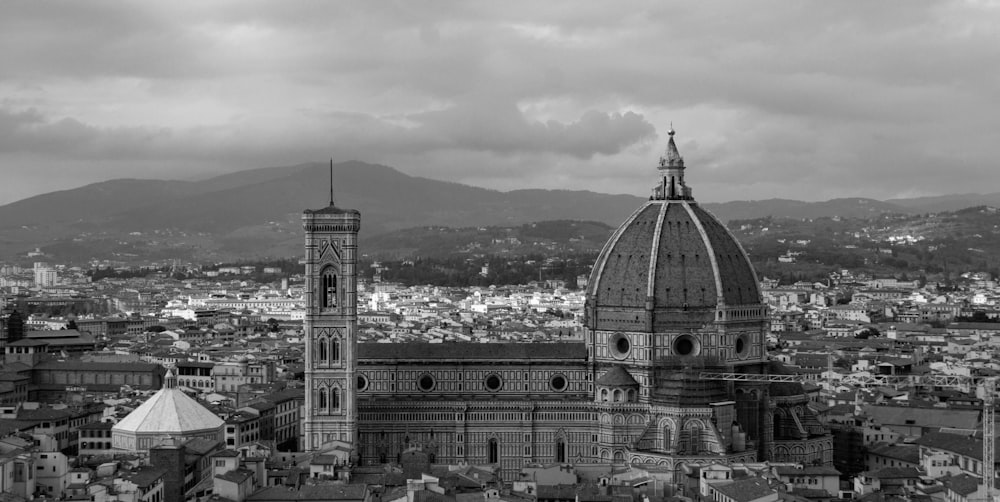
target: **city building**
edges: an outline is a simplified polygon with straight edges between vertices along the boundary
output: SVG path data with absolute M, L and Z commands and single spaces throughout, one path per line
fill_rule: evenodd
M 671 134 L 652 196 L 620 226 L 604 247 L 587 282 L 584 340 L 558 343 L 419 344 L 358 343 L 356 255 L 361 213 L 334 205 L 304 212 L 306 285 L 306 450 L 320 450 L 332 444 L 351 444 L 351 461 L 365 464 L 399 460 L 404 451 L 418 447 L 435 463 L 497 464 L 506 479 L 511 479 L 528 463 L 611 462 L 653 464 L 678 473 L 682 465 L 768 461 L 831 465 L 833 450 L 831 437 L 812 411 L 800 384 L 706 379 L 702 373 L 761 375 L 781 371 L 766 360 L 767 312 L 754 270 L 741 246 L 721 222 L 698 205 L 684 179 L 685 166 Z
M 82 456 L 93 455 L 109 455 L 114 453 L 111 445 L 113 424 L 109 422 L 92 422 L 81 426 L 77 428 L 78 434 L 78 454 Z
M 164 370 L 160 365 L 133 362 L 109 363 L 71 358 L 57 359 L 48 354 L 49 342 L 25 338 L 6 345 L 4 357 L 4 365 L 0 373 L 0 382 L 10 382 L 9 394 L 0 384 L 0 401 L 16 402 L 20 400 L 29 399 L 45 402 L 76 401 L 82 398 L 81 393 L 96 396 L 107 394 L 117 394 L 124 386 L 137 390 L 155 390 L 161 387 Z
M 36 287 L 48 287 L 55 286 L 58 282 L 58 275 L 56 270 L 43 262 L 35 262 L 33 270 L 34 276 L 34 282 Z
M 240 386 L 247 384 L 271 383 L 275 377 L 275 367 L 270 361 L 252 361 L 244 360 L 237 362 L 216 363 L 212 369 L 213 389 L 218 392 L 237 392 Z

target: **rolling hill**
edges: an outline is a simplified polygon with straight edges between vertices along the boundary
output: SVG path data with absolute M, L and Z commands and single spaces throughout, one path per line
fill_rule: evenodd
M 291 166 L 256 169 L 229 174 L 197 182 L 121 179 L 35 196 L 0 207 L 0 257 L 16 257 L 38 246 L 50 254 L 53 261 L 74 262 L 90 259 L 141 259 L 169 256 L 185 259 L 213 260 L 297 255 L 301 250 L 301 210 L 326 206 L 329 191 L 328 164 L 307 163 Z M 362 242 L 378 243 L 377 236 L 402 229 L 432 226 L 461 227 L 508 226 L 547 220 L 586 220 L 615 227 L 640 205 L 645 197 L 562 190 L 518 190 L 503 192 L 407 175 L 390 167 L 354 161 L 333 165 L 337 205 L 359 209 L 363 213 Z M 887 201 L 853 198 L 816 202 L 776 199 L 703 205 L 723 220 L 767 217 L 790 218 L 869 218 L 884 214 L 921 214 L 929 208 L 962 205 L 962 200 L 977 201 L 1000 198 L 1000 194 L 948 196 Z

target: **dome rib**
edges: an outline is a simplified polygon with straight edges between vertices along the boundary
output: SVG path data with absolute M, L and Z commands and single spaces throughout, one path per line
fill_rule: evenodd
M 757 277 L 755 268 L 751 266 L 749 269 L 750 274 L 752 278 L 752 284 L 754 285 L 755 297 L 750 299 L 751 301 L 744 303 L 749 304 L 763 303 L 763 299 L 759 289 L 760 282 Z M 729 240 L 735 243 L 743 259 L 747 263 L 752 263 L 749 256 L 738 239 L 734 235 L 729 228 L 723 225 L 722 228 L 728 236 Z
M 720 293 L 727 305 L 746 305 L 762 303 L 758 280 L 753 266 L 747 268 L 731 262 L 724 266 L 720 264 L 719 273 L 734 279 L 734 283 L 748 285 L 746 290 L 738 289 L 731 293 L 727 291 Z M 716 249 L 725 248 L 726 254 L 735 254 L 739 263 L 751 263 L 748 255 L 730 230 L 707 211 L 696 204 L 692 209 L 701 215 L 701 220 L 705 223 L 706 233 Z
M 656 278 L 656 264 L 658 261 L 663 222 L 666 215 L 668 203 L 661 203 L 660 211 L 657 220 L 653 239 L 651 244 L 650 259 L 648 270 L 647 289 L 647 301 L 652 301 L 655 295 Z
M 601 280 L 604 269 L 611 254 L 611 250 L 616 246 L 621 237 L 625 232 L 639 216 L 652 202 L 647 202 L 635 211 L 620 225 L 602 249 L 598 257 L 598 262 L 595 263 L 592 276 L 588 285 L 588 289 L 591 297 L 599 296 L 599 284 Z
M 715 310 L 717 306 L 717 290 L 716 272 L 711 263 L 705 255 L 707 249 L 690 213 L 683 206 L 680 200 L 670 200 L 666 205 L 667 210 L 662 226 L 662 233 L 659 243 L 660 248 L 656 265 L 654 304 L 658 319 L 662 319 L 664 310 L 682 309 L 691 312 L 708 309 Z M 714 319 L 714 312 L 709 316 Z
M 715 249 L 700 219 L 695 213 L 690 204 L 683 200 L 681 204 L 685 209 L 691 218 L 705 245 L 712 269 L 716 288 L 716 301 L 717 305 L 723 303 L 724 299 L 724 292 L 722 282 L 721 272 L 715 254 Z

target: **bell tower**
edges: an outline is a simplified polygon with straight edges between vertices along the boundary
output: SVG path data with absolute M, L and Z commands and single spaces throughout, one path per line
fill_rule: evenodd
M 304 447 L 306 451 L 315 450 L 328 441 L 339 441 L 356 444 L 357 438 L 356 374 L 357 298 L 357 238 L 360 227 L 360 212 L 353 209 L 343 209 L 335 206 L 331 192 L 330 205 L 321 209 L 304 211 L 302 218 L 305 232 L 306 315 L 304 325 L 306 340 L 306 405 L 304 427 Z

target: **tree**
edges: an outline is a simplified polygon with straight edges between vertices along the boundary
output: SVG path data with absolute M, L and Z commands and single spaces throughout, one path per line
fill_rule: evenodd
M 879 337 L 880 335 L 879 331 L 873 327 L 866 327 L 865 329 L 855 335 L 855 338 L 860 339 L 866 339 Z

